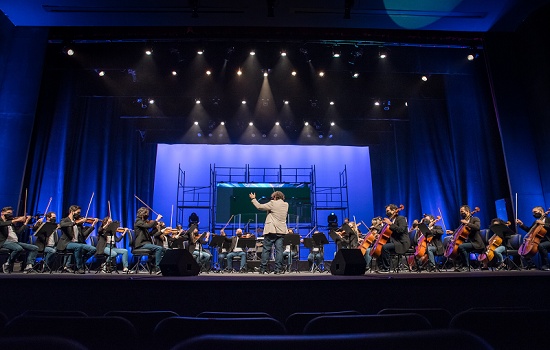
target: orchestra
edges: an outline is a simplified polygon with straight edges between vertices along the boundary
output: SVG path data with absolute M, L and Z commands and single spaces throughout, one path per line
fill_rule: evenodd
M 111 266 L 111 258 L 116 272 L 116 256 L 121 254 L 123 272 L 130 273 L 128 256 L 132 250 L 126 248 L 126 233 L 131 230 L 135 239 L 130 249 L 149 249 L 154 254 L 152 273 L 160 274 L 160 264 L 165 251 L 171 249 L 187 249 L 202 267 L 201 271 L 233 272 L 232 261 L 235 256 L 240 260 L 239 272 L 282 273 L 290 270 L 290 262 L 297 259 L 298 267 L 301 261 L 309 263 L 301 268 L 305 271 L 320 271 L 311 267 L 325 263 L 324 246 L 312 241 L 311 234 L 330 236 L 335 249 L 358 249 L 366 261 L 366 272 L 387 273 L 398 270 L 401 263 L 412 271 L 443 272 L 451 261 L 453 271 L 482 271 L 492 267 L 497 270 L 504 270 L 506 250 L 519 250 L 520 267 L 535 266 L 542 271 L 550 271 L 548 260 L 549 238 L 546 234 L 550 227 L 550 212 L 539 206 L 533 208 L 534 222 L 529 227 L 516 217 L 517 227 L 524 231 L 521 247 L 511 247 L 512 236 L 522 234 L 514 231 L 510 223 L 498 218 L 492 219 L 490 227 L 484 229 L 476 214 L 481 210 L 476 207 L 472 210 L 468 205 L 460 205 L 460 226 L 454 230 L 447 230 L 436 224 L 442 219 L 442 215 L 422 214 L 421 220 L 414 220 L 409 230 L 406 217 L 399 214 L 405 207 L 389 204 L 385 209 L 385 217 L 373 217 L 370 225 L 345 218 L 341 226 L 328 225 L 324 234 L 322 226 L 316 226 L 307 234 L 302 236 L 287 226 L 283 215 L 288 209 L 282 193 L 272 197 L 272 203 L 279 206 L 282 214 L 275 225 L 267 220 L 263 231 L 260 224 L 256 224 L 258 236 L 243 231 L 239 224 L 228 227 L 234 215 L 227 222 L 220 231 L 220 236 L 200 231 L 198 216 L 193 212 L 186 231 L 181 224 L 167 226 L 160 215 L 138 198 L 144 206 L 138 209 L 133 229 L 121 227 L 110 216 L 110 202 L 108 216 L 101 221 L 98 232 L 94 232 L 99 219 L 81 215 L 81 206 L 71 205 L 67 215 L 58 224 L 55 212 L 47 211 L 30 224 L 31 215 L 14 217 L 12 207 L 4 207 L 0 221 L 0 247 L 11 250 L 8 260 L 1 261 L 4 273 L 14 272 L 13 261 L 25 261 L 20 271 L 61 271 L 85 274 L 94 254 L 108 254 L 107 264 Z M 53 270 L 56 254 L 68 250 L 73 253 L 72 261 L 67 258 L 57 270 Z M 293 246 L 292 260 L 288 258 L 291 253 L 289 245 L 282 247 L 283 238 L 289 233 L 296 235 L 300 243 Z M 251 193 L 252 204 L 261 210 L 270 211 L 272 207 L 258 203 Z M 29 244 L 20 240 L 23 232 L 31 231 Z M 86 243 L 92 235 L 97 235 L 98 246 Z M 149 220 L 150 211 L 158 215 L 155 220 Z M 245 237 L 253 243 L 238 244 Z M 405 261 L 395 261 L 395 256 Z M 358 228 L 365 227 L 364 233 Z M 450 236 L 443 240 L 445 233 Z

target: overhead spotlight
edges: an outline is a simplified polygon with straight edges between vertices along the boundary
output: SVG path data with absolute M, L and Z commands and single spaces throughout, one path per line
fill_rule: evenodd
M 330 105 L 334 105 L 335 104 L 334 101 L 330 101 L 329 103 Z
M 102 77 L 105 76 L 106 72 L 105 74 L 105 71 L 102 70 L 98 72 L 98 75 Z
M 383 48 L 382 47 L 379 51 L 379 58 L 384 59 L 386 58 L 388 54 L 387 49 Z
M 201 55 L 205 52 L 204 51 L 203 49 L 199 49 L 197 52 L 198 55 Z
M 297 72 L 296 71 L 292 71 L 291 75 L 294 76 L 298 75 L 297 74 Z
M 341 51 L 340 49 L 336 49 L 336 48 L 332 50 L 332 56 L 335 58 L 337 58 L 341 56 Z
M 195 102 L 196 104 L 200 104 L 201 103 L 200 99 L 196 99 Z
M 73 56 L 75 52 L 72 48 L 68 47 L 64 47 L 62 51 L 64 51 L 62 52 L 69 56 Z
M 307 126 L 310 124 L 306 121 L 305 123 L 304 121 L 304 125 Z
M 289 101 L 288 100 L 284 100 L 284 104 L 287 105 L 289 104 Z
M 242 72 L 240 68 L 237 72 L 237 75 L 240 76 L 242 75 Z
M 287 56 L 287 52 L 284 50 L 281 51 L 281 56 L 286 57 Z
M 225 125 L 225 122 L 223 121 L 219 124 L 223 126 Z
M 470 61 L 472 61 L 478 57 L 479 55 L 475 53 L 471 53 L 467 55 L 467 59 Z
M 352 75 L 353 78 L 358 78 L 359 77 L 359 73 L 358 72 L 354 72 Z
M 335 126 L 335 122 L 331 122 L 330 124 L 331 126 Z
M 380 102 L 379 101 L 375 101 L 374 104 L 375 106 L 379 106 L 380 104 Z
M 250 53 L 251 56 L 254 56 L 256 54 L 254 50 L 251 50 Z
M 177 71 L 173 70 L 175 71 L 173 71 L 170 73 L 174 76 L 177 76 L 178 75 Z
M 146 55 L 152 55 L 153 51 L 152 49 L 147 49 L 145 52 Z
M 210 70 L 207 70 L 206 73 L 206 75 L 210 76 L 212 73 Z
M 426 81 L 428 80 L 428 77 L 425 75 L 424 74 L 421 78 L 421 80 L 425 82 Z
M 325 74 L 322 70 L 320 73 L 319 71 L 319 76 L 322 77 L 324 77 Z
M 199 124 L 197 120 L 196 122 L 195 120 L 194 125 L 198 125 Z
M 249 126 L 253 126 L 253 122 L 249 122 Z
M 408 102 L 405 102 L 405 106 L 408 107 Z
M 244 105 L 247 103 L 246 100 L 242 100 L 241 103 Z
M 155 100 L 153 99 L 149 99 L 149 104 L 154 104 L 155 102 Z
M 268 75 L 267 71 L 266 73 L 265 71 L 263 74 L 264 77 L 267 77 Z
M 277 126 L 281 125 L 280 124 L 278 121 L 274 124 Z

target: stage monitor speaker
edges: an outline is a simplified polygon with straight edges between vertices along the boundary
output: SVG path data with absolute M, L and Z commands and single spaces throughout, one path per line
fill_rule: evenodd
M 336 254 L 332 262 L 330 269 L 332 275 L 364 275 L 366 268 L 366 263 L 360 249 L 340 249 Z
M 193 256 L 188 250 L 184 249 L 175 249 L 171 250 L 167 250 L 164 255 L 159 265 L 163 276 L 194 276 L 198 275 L 200 271 L 200 267 Z

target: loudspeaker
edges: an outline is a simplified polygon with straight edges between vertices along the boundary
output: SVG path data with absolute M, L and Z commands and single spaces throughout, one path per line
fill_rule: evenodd
M 198 275 L 200 271 L 200 267 L 193 256 L 188 250 L 184 249 L 175 249 L 171 250 L 167 250 L 164 255 L 159 265 L 163 276 L 194 276 Z
M 330 269 L 332 275 L 361 275 L 365 274 L 366 267 L 366 263 L 360 249 L 340 249 L 336 254 L 332 262 Z

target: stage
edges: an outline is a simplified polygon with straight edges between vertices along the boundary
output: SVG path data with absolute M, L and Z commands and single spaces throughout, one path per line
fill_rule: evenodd
M 61 273 L 22 273 L 0 274 L 3 295 L 0 310 L 11 318 L 26 310 L 80 310 L 91 316 L 99 316 L 113 310 L 171 310 L 182 316 L 194 316 L 203 311 L 263 311 L 284 322 L 287 316 L 295 312 L 355 310 L 364 314 L 374 314 L 385 308 L 445 308 L 453 314 L 474 307 L 525 307 L 539 310 L 544 303 L 541 298 L 529 297 L 550 288 L 550 272 L 533 270 L 453 272 L 444 270 L 440 272 L 407 272 L 383 274 L 371 272 L 358 276 L 332 275 L 328 273 L 295 272 L 278 275 L 253 273 L 202 273 L 196 276 L 169 277 L 145 273 L 125 274 L 87 273 L 83 275 Z

